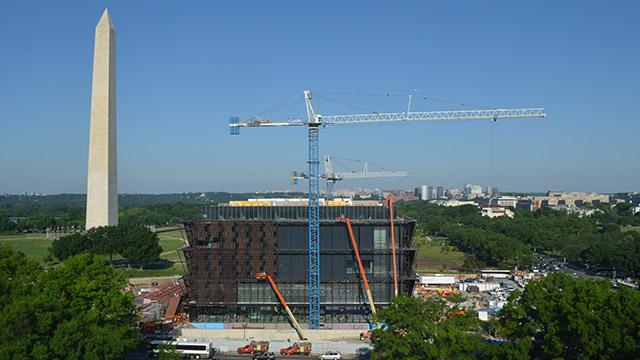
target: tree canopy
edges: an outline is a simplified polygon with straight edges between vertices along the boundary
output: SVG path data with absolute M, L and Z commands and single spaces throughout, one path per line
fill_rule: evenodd
M 172 226 L 178 225 L 185 221 L 202 216 L 204 206 L 232 200 L 245 200 L 256 195 L 255 193 L 199 192 L 197 193 L 150 194 L 119 194 L 118 198 L 119 206 L 119 223 L 127 225 L 149 225 Z M 49 227 L 74 227 L 79 229 L 84 227 L 86 208 L 86 194 L 59 194 L 46 196 L 10 195 L 0 195 L 0 232 L 27 231 L 43 231 Z M 281 197 L 304 196 L 304 193 L 280 193 L 276 192 L 271 194 L 272 197 Z
M 563 273 L 552 273 L 545 280 L 529 283 L 522 294 L 514 293 L 511 297 L 508 305 L 502 312 L 500 319 L 503 334 L 510 339 L 527 344 L 531 358 L 545 359 L 636 359 L 640 350 L 640 292 L 625 288 L 613 291 L 609 282 L 575 279 Z
M 124 277 L 106 265 L 103 260 L 90 254 L 71 257 L 57 267 L 44 270 L 35 262 L 1 244 L 0 247 L 0 352 L 0 358 L 29 359 L 121 359 L 126 351 L 135 348 L 140 341 L 136 328 L 136 310 L 132 302 L 133 294 L 121 292 L 126 282 Z
M 476 206 L 444 207 L 422 202 L 412 202 L 399 205 L 399 211 L 418 220 L 420 230 L 427 234 L 448 236 L 450 242 L 461 250 L 473 256 L 475 260 L 491 266 L 501 266 L 527 265 L 536 261 L 532 256 L 532 251 L 545 252 L 561 256 L 572 262 L 595 268 L 612 269 L 630 275 L 640 275 L 640 234 L 636 231 L 621 232 L 620 225 L 631 222 L 629 208 L 620 203 L 614 207 L 600 206 L 601 211 L 592 217 L 582 217 L 559 210 L 542 208 L 535 212 L 524 210 L 516 210 L 514 219 L 506 217 L 492 218 L 482 217 Z
M 157 261 L 162 250 L 159 244 L 159 239 L 157 234 L 140 225 L 117 225 L 119 226 L 101 227 L 93 228 L 84 233 L 77 233 L 62 237 L 58 240 L 53 242 L 51 249 L 53 255 L 58 259 L 63 260 L 70 256 L 86 252 L 97 254 L 108 255 L 111 261 L 113 254 L 119 254 L 130 262 L 135 262 L 141 264 L 145 264 Z
M 379 312 L 379 321 L 384 325 L 373 333 L 371 340 L 374 346 L 373 359 L 600 359 L 636 359 L 640 349 L 640 292 L 629 289 L 614 290 L 608 282 L 576 279 L 566 274 L 554 273 L 541 280 L 530 282 L 522 293 L 517 291 L 512 294 L 506 307 L 498 314 L 497 321 L 480 322 L 474 310 L 461 316 L 457 314 L 456 300 L 444 301 L 437 299 L 424 300 L 402 296 L 395 298 L 390 307 Z
M 427 359 L 472 359 L 474 351 L 482 345 L 482 338 L 477 334 L 478 322 L 476 313 L 472 312 L 460 315 L 456 314 L 457 307 L 450 308 L 446 301 L 431 300 L 427 302 L 414 297 L 400 296 L 394 299 L 389 309 L 380 310 L 379 320 L 383 325 L 380 329 L 374 330 L 371 338 L 374 345 L 373 358 L 420 360 Z

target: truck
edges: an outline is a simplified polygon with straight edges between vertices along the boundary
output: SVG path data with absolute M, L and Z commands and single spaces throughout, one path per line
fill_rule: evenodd
M 240 354 L 250 354 L 263 353 L 268 351 L 269 349 L 270 343 L 267 341 L 251 341 L 250 343 L 244 346 L 237 348 L 237 352 Z
M 310 355 L 311 351 L 311 347 L 312 347 L 310 342 L 296 342 L 291 346 L 283 348 L 280 350 L 280 354 L 289 356 L 294 355 L 306 355 L 306 356 Z

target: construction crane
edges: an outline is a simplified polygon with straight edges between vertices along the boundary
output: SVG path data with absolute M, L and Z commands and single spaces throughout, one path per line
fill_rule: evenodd
M 397 177 L 408 177 L 409 173 L 406 171 L 395 171 L 382 168 L 379 170 L 370 171 L 369 167 L 371 163 L 366 161 L 337 158 L 343 160 L 347 160 L 362 163 L 362 170 L 358 171 L 349 171 L 335 172 L 333 166 L 332 159 L 337 157 L 330 155 L 323 155 L 324 173 L 319 176 L 326 181 L 327 189 L 327 197 L 331 198 L 331 194 L 333 193 L 333 185 L 338 181 L 348 179 L 363 179 L 374 178 Z M 304 172 L 298 172 L 294 171 L 290 173 L 290 182 L 293 186 L 297 184 L 298 180 L 307 179 L 309 178 L 308 174 Z
M 315 112 L 312 102 L 312 93 L 308 90 L 303 91 L 306 108 L 307 118 L 292 118 L 285 122 L 275 122 L 270 119 L 260 119 L 241 123 L 238 117 L 231 117 L 228 122 L 231 135 L 239 135 L 240 128 L 245 127 L 267 128 L 276 127 L 308 127 L 308 216 L 309 222 L 308 226 L 309 278 L 309 301 L 310 329 L 320 329 L 320 211 L 319 200 L 320 196 L 319 187 L 320 178 L 319 167 L 319 131 L 321 126 L 345 124 L 373 123 L 451 120 L 487 120 L 496 121 L 500 119 L 519 118 L 546 117 L 544 108 L 501 109 L 465 110 L 418 112 L 410 112 L 408 108 L 406 112 L 341 115 L 324 116 Z
M 284 298 L 280 292 L 275 282 L 269 274 L 262 272 L 256 274 L 256 280 L 267 280 L 270 284 L 272 288 L 286 312 L 289 318 L 297 333 L 301 340 L 305 340 L 307 339 L 304 335 L 296 319 L 290 309 Z

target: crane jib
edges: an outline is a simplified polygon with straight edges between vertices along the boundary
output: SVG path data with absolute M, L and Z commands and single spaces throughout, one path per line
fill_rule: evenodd
M 516 118 L 547 117 L 543 108 L 524 108 L 522 109 L 469 110 L 445 111 L 418 112 L 382 113 L 362 114 L 344 115 L 318 116 L 319 122 L 323 124 L 339 124 L 362 123 L 390 122 L 413 121 L 435 121 L 476 120 L 514 119 Z M 246 127 L 276 127 L 299 126 L 308 126 L 309 122 L 296 118 L 285 122 L 275 122 L 263 119 L 254 121 L 246 122 L 230 121 L 229 126 L 233 128 Z

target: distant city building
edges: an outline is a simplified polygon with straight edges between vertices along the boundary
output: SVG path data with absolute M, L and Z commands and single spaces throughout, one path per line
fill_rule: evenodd
M 430 187 L 426 185 L 422 185 L 421 188 L 420 199 L 424 201 L 429 200 L 430 198 L 429 193 L 429 189 Z
M 542 207 L 548 207 L 560 205 L 564 205 L 570 207 L 581 207 L 586 204 L 595 205 L 602 203 L 609 203 L 610 199 L 610 195 L 595 193 L 571 192 L 549 191 L 546 196 L 533 196 L 533 210 L 536 210 Z
M 483 195 L 482 187 L 477 185 L 467 184 L 464 188 L 464 194 L 466 199 L 473 199 L 475 198 Z
M 622 199 L 627 202 L 629 202 L 633 204 L 640 204 L 640 193 L 638 192 L 627 192 L 625 193 L 615 193 L 611 195 L 611 199 Z
M 487 186 L 485 188 L 485 196 L 488 197 L 497 197 L 499 196 L 499 192 L 497 187 L 493 187 Z
M 551 208 L 557 210 L 563 210 L 570 214 L 576 214 L 580 217 L 585 216 L 589 217 L 596 213 L 602 213 L 602 210 L 598 209 L 590 209 L 580 208 L 575 206 L 559 205 L 555 205 L 550 207 Z
M 388 199 L 389 195 L 393 195 L 395 201 L 396 200 L 400 200 L 409 201 L 416 200 L 416 197 L 414 196 L 414 192 L 410 190 L 383 190 L 382 193 L 384 199 Z
M 507 216 L 507 217 L 512 218 L 514 217 L 514 212 L 509 209 L 503 206 L 489 205 L 491 206 L 482 207 L 481 210 L 481 214 L 483 217 L 487 217 L 491 218 Z
M 516 208 L 516 207 L 518 200 L 516 197 L 512 196 L 503 196 L 498 198 L 497 205 L 505 207 Z
M 427 186 L 427 199 L 425 200 L 432 200 L 434 197 L 434 190 L 433 186 Z
M 446 196 L 451 199 L 453 199 L 458 197 L 462 194 L 461 193 L 460 189 L 454 188 L 448 188 L 446 191 Z
M 438 199 L 438 200 L 433 201 L 433 203 L 441 206 L 449 207 L 453 207 L 467 205 L 472 205 L 476 206 L 477 204 L 473 201 L 463 201 L 456 199 L 445 199 L 447 200 L 442 199 Z
M 524 209 L 530 211 L 534 210 L 533 209 L 533 202 L 531 198 L 519 198 L 516 204 L 516 209 Z
M 436 190 L 435 198 L 439 199 L 444 198 L 444 187 L 442 186 L 438 186 L 437 185 Z

